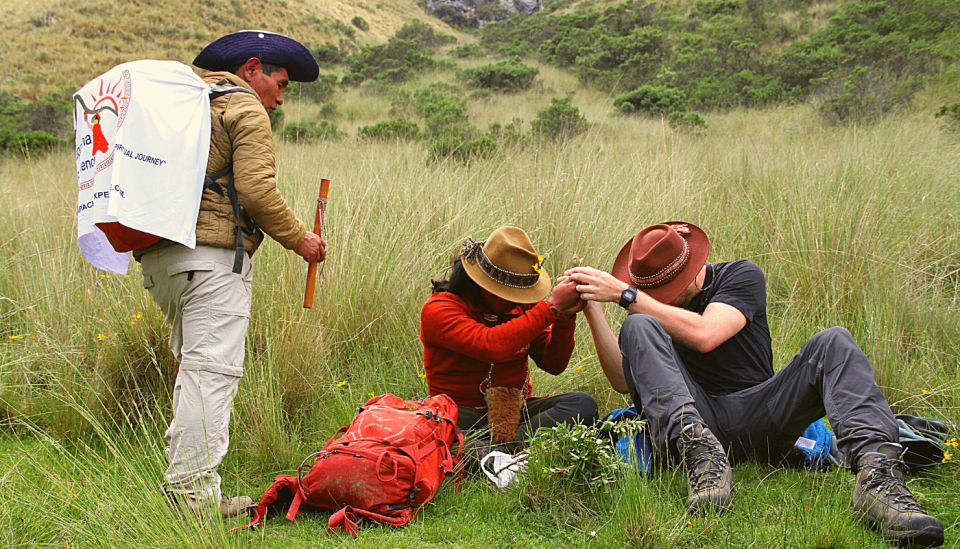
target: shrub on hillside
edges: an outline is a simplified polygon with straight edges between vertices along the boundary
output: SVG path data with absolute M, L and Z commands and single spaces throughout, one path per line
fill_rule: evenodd
M 942 105 L 935 115 L 935 117 L 942 119 L 945 130 L 952 132 L 956 132 L 960 133 L 960 103 L 954 103 Z
M 479 57 L 483 55 L 483 50 L 477 43 L 468 43 L 456 47 L 450 50 L 450 55 L 457 58 L 462 58 L 460 59 Z
M 363 17 L 359 16 L 354 16 L 351 20 L 351 24 L 357 28 L 362 31 L 369 31 L 369 25 Z
M 437 135 L 444 127 L 463 122 L 467 117 L 466 101 L 462 98 L 458 89 L 448 84 L 436 83 L 415 92 L 412 98 L 412 105 L 416 113 L 424 119 L 428 132 L 432 135 Z
M 884 72 L 872 70 L 865 67 L 858 67 L 848 76 L 832 80 L 822 87 L 816 99 L 818 112 L 825 121 L 834 124 L 859 123 L 873 123 L 890 111 L 909 102 L 919 85 L 919 80 L 908 78 L 895 78 Z
M 564 98 L 553 98 L 550 105 L 540 110 L 537 116 L 531 123 L 531 131 L 539 137 L 554 141 L 560 141 L 580 134 L 586 131 L 588 127 L 587 120 L 581 113 L 578 107 L 574 106 L 568 96 Z
M 472 125 L 466 124 L 453 124 L 444 127 L 431 140 L 429 148 L 429 160 L 434 161 L 445 159 L 461 161 L 467 161 L 494 156 L 497 150 L 497 142 L 490 134 L 482 132 Z
M 66 143 L 71 135 L 70 118 L 71 112 L 70 103 L 59 96 L 52 95 L 37 101 L 29 102 L 9 93 L 0 92 L 0 152 L 22 152 L 48 150 Z
M 520 118 L 516 117 L 506 124 L 494 123 L 490 125 L 488 131 L 489 135 L 502 145 L 516 145 L 524 140 L 524 120 Z
M 695 112 L 690 112 L 674 111 L 668 114 L 668 122 L 670 127 L 676 130 L 684 131 L 692 133 L 700 133 L 707 129 L 707 125 L 706 120 L 699 114 Z
M 614 106 L 621 114 L 635 114 L 660 115 L 675 111 L 683 111 L 686 107 L 686 98 L 683 91 L 672 87 L 657 85 L 643 85 L 631 91 L 616 97 L 614 101 Z
M 337 127 L 335 123 L 327 120 L 321 120 L 317 121 L 304 121 L 285 124 L 280 132 L 280 136 L 284 141 L 301 142 L 311 142 L 332 140 L 336 140 L 345 136 L 345 133 L 340 131 Z
M 460 71 L 459 76 L 471 87 L 488 89 L 506 92 L 512 92 L 529 89 L 539 71 L 535 68 L 523 64 L 515 59 L 511 59 Z
M 340 48 L 333 44 L 324 44 L 314 48 L 313 53 L 318 63 L 322 65 L 326 64 L 331 65 L 341 63 L 344 59 L 344 54 Z
M 320 74 L 317 80 L 313 82 L 291 82 L 287 90 L 283 94 L 288 97 L 294 97 L 319 103 L 327 101 L 335 94 L 338 78 L 335 74 Z
M 425 23 L 419 21 L 405 24 L 384 44 L 366 46 L 356 53 L 350 56 L 347 61 L 350 71 L 341 82 L 345 85 L 355 85 L 365 79 L 393 82 L 403 81 L 418 73 L 441 66 L 440 62 L 430 56 L 438 47 L 456 40 L 451 36 L 437 33 Z
M 359 129 L 357 134 L 360 138 L 376 140 L 415 140 L 420 138 L 420 130 L 418 125 L 414 122 L 404 119 L 392 119 L 368 126 L 364 126 Z

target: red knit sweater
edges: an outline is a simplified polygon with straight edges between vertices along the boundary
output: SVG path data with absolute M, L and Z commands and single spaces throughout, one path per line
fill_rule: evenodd
M 493 365 L 490 386 L 523 387 L 528 381 L 528 356 L 533 358 L 539 368 L 556 376 L 566 369 L 574 347 L 575 319 L 557 321 L 545 300 L 531 306 L 519 306 L 508 314 L 495 317 L 485 313 L 452 292 L 440 292 L 431 295 L 421 310 L 420 338 L 424 346 L 424 359 L 429 395 L 448 394 L 458 405 L 485 406 L 481 390 L 486 388 L 485 381 Z M 527 395 L 532 395 L 532 386 L 528 386 Z

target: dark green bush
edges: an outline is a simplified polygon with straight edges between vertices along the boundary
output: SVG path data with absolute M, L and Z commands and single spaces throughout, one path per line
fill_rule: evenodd
M 371 79 L 388 82 L 400 82 L 426 70 L 437 68 L 441 63 L 429 55 L 442 45 L 455 41 L 454 37 L 437 33 L 425 23 L 419 21 L 405 24 L 386 44 L 366 46 L 348 58 L 347 63 L 351 72 L 340 81 L 346 85 L 355 85 L 365 79 Z
M 0 152 L 9 152 L 20 153 L 46 151 L 67 143 L 72 135 L 71 114 L 71 107 L 69 102 L 59 95 L 51 95 L 35 102 L 28 102 L 12 94 L 0 92 Z
M 458 8 L 454 6 L 446 4 L 436 5 L 433 11 L 434 16 L 452 26 L 463 28 L 475 28 L 479 26 L 479 19 L 475 15 L 468 15 Z
M 429 134 L 436 135 L 445 127 L 459 123 L 467 118 L 466 102 L 462 97 L 458 89 L 448 84 L 436 83 L 415 92 L 412 98 L 412 105 L 416 113 L 424 119 Z
M 432 27 L 422 21 L 418 20 L 404 24 L 398 31 L 392 39 L 401 40 L 409 40 L 415 42 L 420 48 L 432 50 L 441 46 L 457 42 L 454 36 L 436 32 Z
M 285 113 L 281 106 L 275 110 L 268 113 L 272 131 L 277 132 L 283 125 L 285 117 Z
M 483 55 L 483 50 L 477 43 L 468 43 L 456 47 L 450 50 L 450 55 L 459 58 L 468 58 L 479 57 Z
M 320 120 L 318 121 L 304 121 L 285 124 L 280 132 L 280 136 L 284 141 L 301 142 L 311 142 L 329 140 L 336 140 L 345 136 L 344 132 L 341 132 L 333 122 L 326 120 Z
M 536 68 L 525 65 L 515 60 L 505 60 L 490 64 L 460 71 L 459 76 L 471 87 L 488 89 L 507 92 L 513 92 L 531 88 L 534 79 L 539 72 Z
M 344 59 L 344 54 L 335 44 L 324 44 L 313 49 L 314 56 L 320 65 L 332 65 L 341 63 Z
M 622 114 L 636 114 L 657 115 L 666 114 L 670 112 L 686 110 L 686 97 L 682 90 L 665 86 L 655 85 L 643 85 L 614 99 L 614 107 Z
M 560 141 L 580 134 L 586 131 L 588 127 L 587 121 L 578 108 L 572 104 L 570 97 L 563 98 L 553 98 L 550 105 L 540 110 L 537 116 L 531 123 L 532 132 L 539 137 L 555 141 Z
M 934 116 L 943 120 L 944 127 L 947 131 L 960 133 L 960 103 L 943 104 Z
M 392 119 L 368 126 L 361 127 L 358 131 L 358 137 L 366 139 L 381 140 L 415 140 L 420 138 L 420 130 L 418 125 L 414 122 L 404 119 Z
M 872 123 L 888 112 L 909 102 L 920 83 L 915 79 L 894 77 L 884 72 L 864 67 L 858 67 L 850 75 L 834 79 L 824 85 L 820 90 L 816 101 L 818 112 L 825 121 L 834 124 L 859 123 Z
M 523 141 L 524 137 L 524 120 L 515 117 L 507 124 L 494 123 L 490 125 L 488 132 L 490 136 L 494 138 L 497 142 L 506 145 L 514 145 Z
M 668 114 L 668 122 L 670 127 L 677 130 L 695 133 L 699 133 L 707 129 L 707 125 L 706 120 L 699 114 L 695 112 L 688 112 L 674 111 Z
M 7 128 L 0 128 L 0 151 L 7 153 L 21 153 L 23 154 L 48 151 L 67 144 L 67 140 L 58 137 L 45 131 L 38 130 L 22 132 L 14 131 Z
M 362 31 L 369 31 L 369 25 L 363 17 L 359 16 L 354 16 L 351 20 L 351 24 L 357 28 Z
M 327 101 L 335 94 L 338 78 L 335 74 L 320 74 L 317 80 L 313 82 L 291 82 L 288 88 L 284 93 L 286 97 L 294 97 L 319 103 Z
M 461 161 L 467 161 L 494 156 L 497 150 L 497 142 L 490 134 L 482 132 L 472 125 L 466 124 L 452 124 L 444 127 L 431 140 L 428 154 L 431 161 L 450 159 Z

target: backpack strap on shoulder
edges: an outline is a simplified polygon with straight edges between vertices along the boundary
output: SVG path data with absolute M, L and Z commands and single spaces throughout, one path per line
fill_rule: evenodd
M 232 168 L 232 163 L 228 163 L 224 168 L 205 177 L 203 188 L 212 190 L 220 196 L 224 196 L 224 187 L 217 184 L 217 180 L 227 176 L 226 194 L 230 201 L 235 219 L 235 245 L 236 251 L 233 272 L 237 274 L 242 274 L 244 247 L 243 232 L 252 235 L 258 234 L 259 228 L 240 206 L 238 197 L 234 183 Z M 242 86 L 231 85 L 228 80 L 224 78 L 209 86 L 209 97 L 210 101 L 225 95 L 238 92 L 251 94 L 259 100 L 259 96 L 254 91 Z M 221 124 L 223 122 L 221 113 Z

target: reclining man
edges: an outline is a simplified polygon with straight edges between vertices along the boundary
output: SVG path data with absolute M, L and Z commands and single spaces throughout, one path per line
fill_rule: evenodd
M 774 375 L 766 306 L 765 278 L 757 264 L 744 260 L 706 265 L 710 242 L 705 232 L 691 223 L 671 222 L 644 227 L 620 251 L 610 274 L 590 267 L 577 267 L 564 274 L 575 281 L 581 298 L 589 302 L 585 310 L 602 369 L 614 389 L 629 394 L 647 419 L 654 448 L 659 452 L 679 451 L 689 478 L 688 511 L 711 509 L 721 512 L 732 504 L 732 473 L 726 454 L 777 461 L 787 455 L 806 426 L 826 414 L 838 438 L 838 446 L 857 475 L 852 504 L 854 515 L 892 540 L 923 546 L 937 546 L 943 543 L 942 523 L 925 512 L 906 486 L 896 423 L 888 404 L 874 380 L 871 366 L 846 329 L 834 326 L 813 336 L 783 370 Z M 619 345 L 598 303 L 617 302 L 630 313 L 620 329 Z
M 200 75 L 207 83 L 239 88 L 240 93 L 229 93 L 211 100 L 212 129 L 207 174 L 231 172 L 244 224 L 255 224 L 254 230 L 240 230 L 227 189 L 228 176 L 219 177 L 219 189 L 204 189 L 197 222 L 195 250 L 165 240 L 135 255 L 142 264 L 143 282 L 171 326 L 170 347 L 180 366 L 173 391 L 173 418 L 165 435 L 168 466 L 165 475 L 165 491 L 199 514 L 211 510 L 223 516 L 237 515 L 253 502 L 250 497 L 222 497 L 217 469 L 228 448 L 230 411 L 243 372 L 245 339 L 250 314 L 252 294 L 252 256 L 262 242 L 264 232 L 309 262 L 323 261 L 327 247 L 320 237 L 310 232 L 287 205 L 277 186 L 272 133 L 268 113 L 283 103 L 283 91 L 289 81 L 314 81 L 320 68 L 307 48 L 288 37 L 264 31 L 241 31 L 218 38 L 200 52 L 193 64 L 208 71 Z

